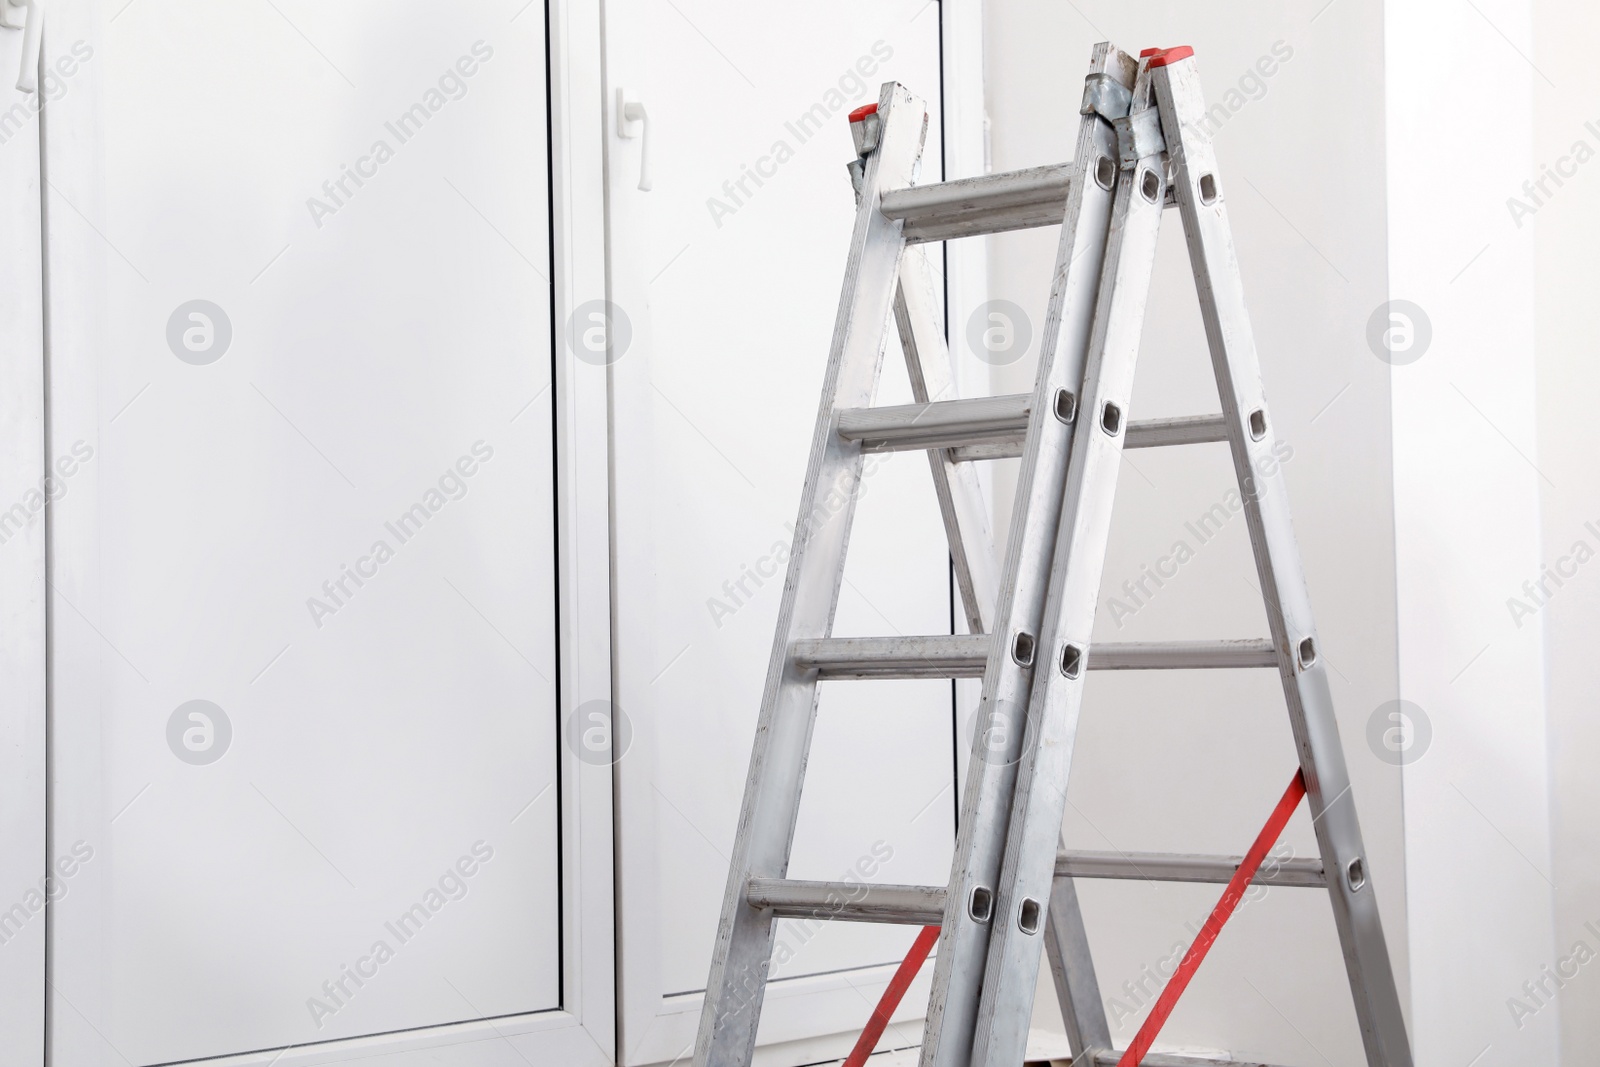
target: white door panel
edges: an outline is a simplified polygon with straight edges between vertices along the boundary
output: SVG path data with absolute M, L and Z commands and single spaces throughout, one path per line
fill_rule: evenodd
M 111 1 L 52 9 L 45 57 L 75 59 L 47 113 L 50 449 L 78 461 L 52 512 L 52 848 L 81 860 L 53 910 L 51 1036 L 57 1062 L 157 1064 L 546 1012 L 563 1008 L 561 826 L 557 533 L 546 51 L 542 11 L 517 4 L 233 4 Z M 457 1026 L 458 1064 L 501 1063 L 515 1048 Z M 416 1036 L 331 1047 L 329 1059 L 352 1059 L 419 1042 Z
M 618 701 L 634 728 L 633 747 L 619 765 L 625 1058 L 631 1064 L 673 1059 L 693 1036 L 719 914 L 805 465 L 839 297 L 855 204 L 845 166 L 854 155 L 846 113 L 877 97 L 881 82 L 898 79 L 927 100 L 932 113 L 923 180 L 938 180 L 940 161 L 939 6 L 912 0 L 765 8 L 706 0 L 667 4 L 628 2 L 608 5 L 609 78 L 648 111 L 653 190 L 638 191 L 639 139 L 611 141 L 613 294 L 631 340 L 613 363 Z M 824 685 L 790 874 L 797 877 L 943 883 L 953 840 L 952 686 L 934 681 Z M 904 454 L 872 462 L 857 516 L 835 634 L 949 633 L 948 559 L 925 458 Z M 906 928 L 834 925 L 813 933 L 785 922 L 762 1039 L 766 1044 L 840 1032 L 864 1022 L 888 965 L 900 960 L 914 933 Z M 911 399 L 897 340 L 889 340 L 880 403 Z

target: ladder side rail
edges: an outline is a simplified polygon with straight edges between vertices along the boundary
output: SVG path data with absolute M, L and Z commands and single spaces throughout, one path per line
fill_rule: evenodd
M 1112 1049 L 1112 1041 L 1073 876 L 1057 875 L 1052 883 L 1046 921 L 1045 948 L 1066 1032 L 1075 1063 L 1081 1063 L 1096 1050 Z
M 1082 116 L 1041 348 L 1030 421 L 1022 457 L 999 603 L 995 610 L 991 644 L 962 804 L 920 1058 L 920 1067 L 967 1067 L 974 1037 L 995 892 L 999 878 L 1017 758 L 1023 746 L 1021 727 L 1037 655 L 1036 641 L 1045 606 L 1045 589 L 1066 472 L 1071 423 L 1054 413 L 1072 413 L 1081 384 L 1110 219 L 1113 182 L 1102 185 L 1095 179 L 1099 161 L 1117 159 L 1115 135 L 1110 124 L 1093 113 Z M 1108 75 L 1132 89 L 1134 61 L 1106 42 L 1095 45 L 1089 74 Z M 1065 391 L 1074 403 L 1058 406 L 1058 393 Z
M 929 460 L 950 547 L 953 568 L 971 633 L 987 633 L 998 596 L 999 562 L 988 521 L 987 504 L 971 465 L 959 462 L 951 448 L 929 452 Z M 1110 1049 L 1111 1039 L 1072 877 L 1060 876 L 1054 880 L 1045 936 L 1052 972 L 1070 1044 L 1076 1056 L 1087 1048 Z M 932 275 L 922 247 L 910 246 L 903 256 L 895 313 L 915 400 L 921 403 L 955 398 L 944 334 L 933 329 Z M 1061 201 L 1066 199 L 1064 180 Z
M 928 451 L 929 464 L 969 633 L 987 633 L 998 596 L 1000 580 L 985 498 L 974 466 L 956 462 L 950 449 Z M 919 403 L 955 399 L 952 369 L 935 297 L 932 274 L 923 248 L 910 246 L 902 256 L 894 312 L 914 399 Z
M 972 1058 L 973 1067 L 1011 1065 L 1024 1059 L 1042 948 L 1043 914 L 1051 899 L 1055 865 L 1096 608 L 1106 554 L 1141 335 L 1150 290 L 1165 195 L 1163 155 L 1158 141 L 1118 173 L 1115 203 L 1081 397 L 1051 569 L 1051 588 L 1039 645 L 1040 666 L 1030 697 L 1024 747 L 1018 766 Z M 1133 94 L 1133 121 L 1144 111 L 1154 119 L 1147 66 L 1142 62 Z
M 1158 68 L 1154 81 L 1207 339 L 1230 437 L 1230 446 L 1298 752 L 1368 1063 L 1374 1067 L 1411 1067 L 1412 1059 L 1359 825 L 1288 506 L 1286 483 L 1274 456 L 1275 428 L 1265 403 L 1259 367 L 1212 144 L 1202 131 L 1203 99 L 1193 57 Z
M 745 896 L 751 877 L 782 878 L 787 869 L 817 704 L 817 673 L 797 667 L 789 653 L 795 640 L 827 636 L 833 623 L 862 464 L 861 447 L 838 436 L 836 422 L 840 408 L 869 406 L 876 390 L 904 242 L 900 223 L 886 219 L 878 209 L 883 191 L 911 185 L 926 136 L 927 110 L 922 101 L 892 81 L 881 90 L 878 112 L 881 124 L 879 147 L 868 159 L 791 552 L 703 1008 L 696 1043 L 696 1067 L 746 1067 L 752 1059 L 777 922 L 771 911 L 749 907 Z M 822 497 L 840 491 L 847 503 L 834 512 L 819 507 Z
M 929 451 L 929 459 L 951 552 L 952 562 L 970 633 L 987 633 L 998 595 L 999 563 L 988 521 L 986 502 L 970 464 L 959 463 L 951 449 Z M 1052 973 L 1071 1047 L 1076 1055 L 1088 1048 L 1111 1049 L 1111 1038 L 1072 877 L 1059 875 L 1054 881 L 1045 935 Z M 922 248 L 911 245 L 903 256 L 895 313 L 915 400 L 919 403 L 955 399 L 944 335 L 933 329 L 932 275 Z

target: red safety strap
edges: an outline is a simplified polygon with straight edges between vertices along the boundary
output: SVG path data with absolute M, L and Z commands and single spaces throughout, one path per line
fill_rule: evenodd
M 1222 896 L 1160 995 L 1153 1009 L 1140 1028 L 1131 1044 L 1118 1062 L 1118 1067 L 1138 1067 L 1225 923 L 1233 913 L 1269 850 L 1275 843 L 1306 791 L 1303 771 L 1298 771 L 1228 884 Z
M 872 1052 L 898 1005 L 937 941 L 941 926 L 931 925 L 923 928 L 882 995 L 863 1032 L 842 1067 L 861 1067 Z

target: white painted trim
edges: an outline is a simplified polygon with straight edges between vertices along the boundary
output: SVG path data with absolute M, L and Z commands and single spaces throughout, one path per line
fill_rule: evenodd
M 46 851 L 45 557 L 47 510 L 32 515 L 20 532 L 6 521 L 7 540 L 0 546 L 0 913 L 22 901 L 26 892 L 37 889 L 50 861 Z M 0 152 L 0 313 L 0 518 L 30 490 L 38 491 L 45 473 L 40 146 L 39 119 L 34 117 L 12 133 Z M 40 912 L 0 946 L 0 1060 L 10 1065 L 44 1063 L 44 982 L 47 914 Z M 18 105 L 28 109 L 35 98 L 12 88 L 22 46 L 20 32 L 0 32 L 0 112 Z

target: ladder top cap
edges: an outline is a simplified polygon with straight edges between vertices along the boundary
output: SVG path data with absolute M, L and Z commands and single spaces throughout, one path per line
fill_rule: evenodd
M 860 107 L 849 113 L 849 122 L 853 124 L 864 121 L 869 116 L 877 113 L 879 104 L 875 102 Z
M 1149 67 L 1154 68 L 1166 66 L 1183 59 L 1192 57 L 1194 53 L 1192 46 L 1175 46 L 1170 48 L 1151 48 L 1143 50 L 1140 54 L 1140 59 L 1149 59 Z

